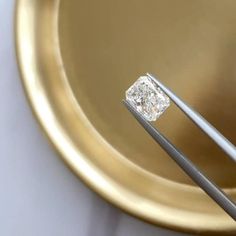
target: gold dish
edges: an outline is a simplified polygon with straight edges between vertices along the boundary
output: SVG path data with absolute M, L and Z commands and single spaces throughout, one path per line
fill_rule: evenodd
M 227 235 L 236 233 L 236 223 L 198 188 L 190 180 L 144 131 L 122 105 L 125 90 L 141 75 L 148 71 L 157 75 L 171 88 L 202 114 L 227 137 L 236 144 L 236 95 L 235 91 L 236 81 L 235 61 L 236 57 L 236 0 L 201 0 L 197 1 L 189 0 L 114 1 L 44 0 L 37 1 L 27 0 L 18 0 L 16 11 L 16 39 L 17 55 L 25 90 L 37 119 L 53 144 L 67 164 L 93 189 L 106 199 L 128 212 L 145 220 L 168 228 L 191 232 L 219 234 Z M 156 124 L 160 129 L 167 136 L 191 158 L 193 162 L 221 186 L 232 198 L 236 199 L 236 165 L 231 161 L 176 108 L 172 106 Z

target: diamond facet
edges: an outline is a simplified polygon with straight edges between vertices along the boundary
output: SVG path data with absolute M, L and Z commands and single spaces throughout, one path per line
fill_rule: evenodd
M 147 76 L 142 76 L 138 78 L 138 79 L 126 92 L 126 100 L 130 102 L 138 112 L 144 116 L 148 121 L 154 121 L 167 109 L 170 104 L 170 100 L 168 96 L 156 85 L 154 81 L 153 81 Z

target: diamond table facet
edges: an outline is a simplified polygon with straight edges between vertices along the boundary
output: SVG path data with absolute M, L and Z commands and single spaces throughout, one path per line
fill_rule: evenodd
M 168 108 L 170 104 L 170 100 L 168 96 L 156 85 L 154 81 L 153 81 L 147 76 L 142 76 L 138 78 L 138 79 L 126 92 L 126 100 L 130 102 L 138 112 L 144 116 L 148 121 L 154 121 Z

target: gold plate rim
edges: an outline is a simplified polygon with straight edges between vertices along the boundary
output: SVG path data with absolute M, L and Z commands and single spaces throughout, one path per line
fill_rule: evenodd
M 56 139 L 55 135 L 51 134 L 56 130 L 50 130 L 43 119 L 38 108 L 38 104 L 35 103 L 34 96 L 35 88 L 31 87 L 30 76 L 33 69 L 29 70 L 29 65 L 26 65 L 25 59 L 25 55 L 23 54 L 24 46 L 22 40 L 22 34 L 26 37 L 31 38 L 33 33 L 32 28 L 32 24 L 30 20 L 26 17 L 25 13 L 31 11 L 29 6 L 33 4 L 30 0 L 17 0 L 15 10 L 15 39 L 16 55 L 19 69 L 23 86 L 30 105 L 35 117 L 46 135 L 51 143 L 60 155 L 65 162 L 74 172 L 78 176 L 91 188 L 98 193 L 104 198 L 114 205 L 119 207 L 129 214 L 141 218 L 141 219 L 153 224 L 162 226 L 170 229 L 175 230 L 194 233 L 199 233 L 200 230 L 202 234 L 220 234 L 225 233 L 230 234 L 234 233 L 235 228 L 231 225 L 222 225 L 218 227 L 213 228 L 203 227 L 201 230 L 197 227 L 189 226 L 182 222 L 170 222 L 170 220 L 163 215 L 161 220 L 157 220 L 144 213 L 136 208 L 135 204 L 130 204 L 130 202 L 121 198 L 118 198 L 110 192 L 109 193 L 86 174 L 85 171 L 80 169 L 68 155 L 68 146 L 66 149 L 61 141 Z M 93 175 L 97 175 L 99 178 L 99 170 L 96 174 L 96 169 Z M 56 132 L 60 133 L 59 128 Z M 55 0 L 59 3 L 61 0 Z M 70 152 L 73 152 L 73 146 Z M 34 72 L 36 75 L 37 73 L 35 70 Z M 34 17 L 32 14 L 30 17 Z

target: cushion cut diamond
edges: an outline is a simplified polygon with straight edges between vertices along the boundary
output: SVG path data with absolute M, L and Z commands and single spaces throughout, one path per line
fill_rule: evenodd
M 126 92 L 126 100 L 130 102 L 138 112 L 144 116 L 148 121 L 154 121 L 167 109 L 170 104 L 170 100 L 168 96 L 164 94 L 164 92 L 147 76 L 142 76 L 138 78 L 138 79 Z

